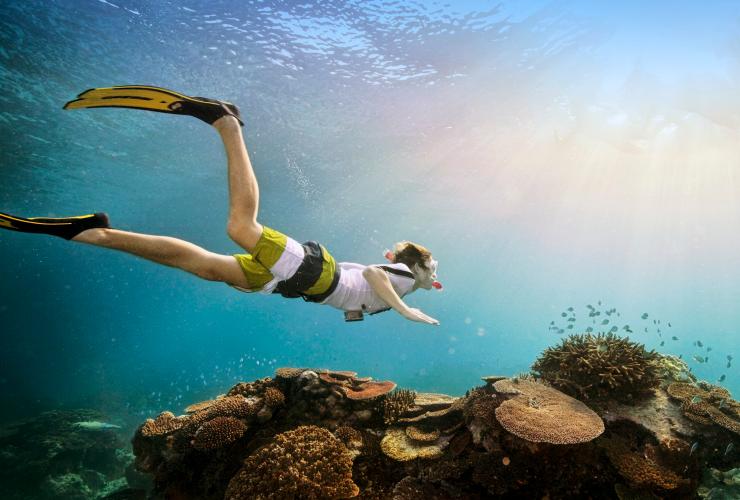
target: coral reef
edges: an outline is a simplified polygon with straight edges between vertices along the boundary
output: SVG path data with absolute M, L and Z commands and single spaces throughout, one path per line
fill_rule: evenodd
M 126 448 L 124 436 L 116 426 L 79 426 L 80 422 L 107 422 L 105 415 L 95 410 L 58 410 L 46 412 L 32 418 L 6 425 L 0 431 L 0 489 L 2 500 L 57 499 L 92 500 L 114 492 L 127 486 L 125 475 L 134 458 Z
M 510 378 L 486 377 L 483 386 L 470 389 L 464 397 L 399 390 L 389 381 L 377 382 L 351 371 L 302 368 L 279 369 L 274 378 L 236 384 L 225 395 L 191 407 L 187 416 L 164 413 L 140 426 L 133 440 L 137 468 L 153 477 L 152 499 L 209 500 L 248 498 L 348 498 L 358 494 L 362 499 L 469 498 L 687 498 L 695 494 L 705 466 L 726 470 L 738 466 L 737 436 L 719 424 L 699 425 L 681 407 L 686 398 L 703 397 L 729 419 L 736 407 L 725 390 L 701 383 L 693 386 L 649 384 L 630 404 L 602 397 L 583 402 L 531 376 Z
M 659 354 L 654 351 L 646 351 L 643 345 L 611 333 L 570 335 L 558 345 L 546 349 L 533 364 L 532 369 L 538 377 L 571 396 L 582 399 L 597 398 L 606 398 L 619 401 L 629 401 L 649 393 L 651 389 L 659 384 L 660 365 L 658 364 Z
M 359 488 L 352 482 L 352 460 L 348 451 L 341 442 L 325 429 L 314 426 L 302 426 L 293 430 L 278 434 L 271 443 L 260 448 L 246 459 L 243 466 L 229 482 L 224 499 L 232 500 L 295 498 L 318 499 L 339 499 L 355 497 L 359 492 Z

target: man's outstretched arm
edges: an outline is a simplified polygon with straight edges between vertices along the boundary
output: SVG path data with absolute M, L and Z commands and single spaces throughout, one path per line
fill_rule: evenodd
M 385 271 L 379 268 L 370 266 L 363 270 L 363 277 L 367 280 L 371 287 L 380 298 L 400 314 L 409 320 L 421 322 L 435 325 L 439 325 L 439 321 L 427 315 L 418 309 L 409 307 L 401 299 L 393 288 L 391 283 Z

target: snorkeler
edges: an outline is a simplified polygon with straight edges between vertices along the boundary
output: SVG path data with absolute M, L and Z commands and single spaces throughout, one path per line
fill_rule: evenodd
M 259 188 L 240 129 L 243 125 L 238 108 L 231 103 L 199 97 L 191 97 L 163 88 L 147 86 L 118 86 L 87 90 L 65 105 L 64 109 L 103 107 L 122 107 L 193 116 L 213 126 L 221 136 L 227 155 L 230 203 L 227 230 L 229 237 L 249 253 L 226 255 L 213 253 L 189 242 L 170 237 L 129 232 L 111 228 L 107 214 L 101 213 L 64 218 L 26 218 L 0 213 L 0 228 L 24 232 L 48 234 L 71 240 L 123 251 L 157 263 L 181 269 L 206 280 L 223 282 L 239 290 L 247 292 L 277 293 L 290 298 L 302 297 L 306 301 L 329 305 L 344 311 L 346 321 L 361 320 L 364 313 L 374 314 L 392 308 L 409 320 L 438 325 L 438 321 L 419 310 L 406 305 L 401 298 L 417 289 L 442 289 L 436 278 L 437 262 L 425 247 L 406 241 L 398 243 L 384 255 L 390 262 L 385 265 L 365 265 L 335 261 L 323 245 L 310 241 L 302 244 L 258 221 Z

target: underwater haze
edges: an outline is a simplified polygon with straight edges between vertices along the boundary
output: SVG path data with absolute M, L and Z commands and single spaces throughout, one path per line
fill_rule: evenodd
M 238 103 L 246 124 L 243 132 L 261 188 L 260 220 L 300 241 L 319 240 L 340 261 L 382 263 L 384 251 L 400 240 L 417 241 L 434 252 L 444 292 L 419 290 L 403 300 L 441 321 L 440 327 L 409 322 L 393 311 L 345 324 L 340 310 L 276 296 L 251 295 L 122 253 L 45 236 L 6 231 L 0 232 L 0 403 L 7 421 L 58 408 L 92 407 L 106 412 L 111 423 L 132 429 L 145 418 L 220 395 L 237 382 L 272 375 L 279 366 L 320 367 L 354 371 L 421 391 L 460 395 L 486 375 L 528 372 L 538 353 L 572 333 L 615 331 L 662 353 L 682 355 L 698 378 L 722 383 L 738 397 L 740 378 L 731 357 L 740 355 L 740 20 L 736 2 L 456 2 L 357 1 L 335 2 L 80 0 L 5 2 L 0 7 L 1 151 L 0 211 L 25 216 L 58 217 L 106 211 L 117 229 L 178 237 L 224 255 L 243 251 L 227 237 L 228 195 L 225 154 L 216 130 L 193 118 L 123 109 L 63 111 L 61 106 L 86 88 L 143 83 Z

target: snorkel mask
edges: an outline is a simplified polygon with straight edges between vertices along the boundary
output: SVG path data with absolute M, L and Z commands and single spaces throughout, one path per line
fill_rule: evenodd
M 424 269 L 417 269 L 417 273 L 428 276 L 428 279 L 431 280 L 430 286 L 438 291 L 442 291 L 443 287 L 441 283 L 436 280 L 436 274 L 438 266 L 438 261 L 432 258 L 428 270 Z M 386 249 L 384 253 L 384 257 L 391 263 L 395 263 L 394 253 L 390 250 Z

